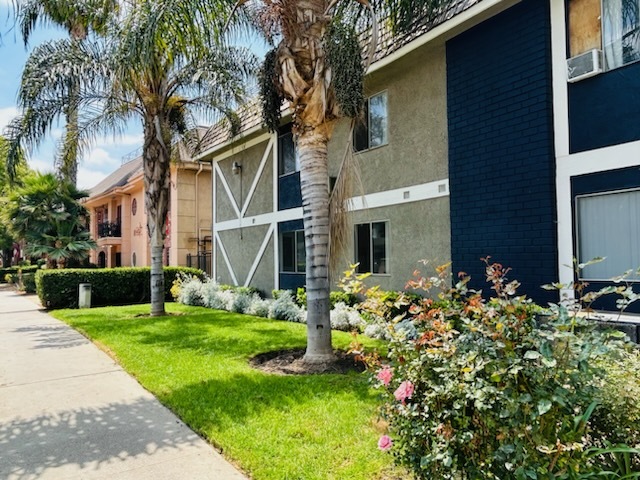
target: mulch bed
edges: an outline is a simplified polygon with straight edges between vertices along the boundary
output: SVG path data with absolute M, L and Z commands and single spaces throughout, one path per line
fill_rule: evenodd
M 292 350 L 283 350 L 263 353 L 256 356 L 249 360 L 252 367 L 266 372 L 284 375 L 298 375 L 331 373 L 336 374 L 345 374 L 351 372 L 363 372 L 366 366 L 361 362 L 355 360 L 355 355 L 342 350 L 333 350 L 337 360 L 329 363 L 315 364 L 308 364 L 303 361 L 303 357 L 305 353 L 305 349 L 294 349 Z

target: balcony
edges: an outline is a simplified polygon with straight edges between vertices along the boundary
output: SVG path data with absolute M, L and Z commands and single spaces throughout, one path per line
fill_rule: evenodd
M 98 223 L 98 238 L 111 237 L 121 237 L 121 226 L 120 222 L 114 222 L 116 223 L 108 222 Z

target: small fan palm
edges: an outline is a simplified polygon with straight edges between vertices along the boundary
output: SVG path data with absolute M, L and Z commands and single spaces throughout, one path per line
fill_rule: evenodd
M 76 260 L 81 261 L 86 259 L 90 250 L 97 248 L 96 242 L 90 238 L 90 234 L 77 219 L 67 217 L 66 219 L 56 220 L 53 226 L 54 234 L 42 234 L 39 238 L 31 240 L 28 244 L 26 250 L 27 254 L 33 256 L 40 256 L 45 258 L 50 262 L 55 262 L 57 268 L 64 268 L 66 264 L 69 260 Z

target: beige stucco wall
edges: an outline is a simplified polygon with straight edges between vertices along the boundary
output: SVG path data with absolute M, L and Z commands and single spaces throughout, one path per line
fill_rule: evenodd
M 203 243 L 206 237 L 211 237 L 211 220 L 212 216 L 211 197 L 211 178 L 210 165 L 202 164 L 202 168 L 178 168 L 172 166 L 171 206 L 170 210 L 171 216 L 170 265 L 187 265 L 187 254 L 195 255 L 203 249 L 211 250 L 211 243 Z
M 449 201 L 447 196 L 428 200 L 353 212 L 351 218 L 353 224 L 384 221 L 388 221 L 388 245 L 387 258 L 388 274 L 374 274 L 367 281 L 368 286 L 379 285 L 384 289 L 402 290 L 416 268 L 432 273 L 433 267 L 450 261 L 450 242 Z M 342 261 L 345 271 L 349 263 L 354 263 L 353 235 L 347 252 Z M 426 267 L 418 262 L 426 259 L 432 267 Z
M 145 210 L 145 203 L 142 182 L 135 189 L 131 191 L 131 203 L 135 199 L 137 204 L 136 215 L 132 215 L 131 207 L 128 212 L 131 217 L 131 249 L 126 259 L 128 265 L 133 265 L 133 253 L 136 254 L 135 266 L 146 266 L 150 264 L 149 245 L 147 230 L 147 220 Z
M 446 67 L 444 46 L 419 49 L 388 66 L 369 75 L 365 84 L 365 96 L 370 96 L 386 90 L 388 106 L 388 144 L 355 154 L 360 166 L 362 182 L 366 194 L 444 179 L 448 176 L 446 96 Z M 339 124 L 329 145 L 330 175 L 336 177 L 345 147 L 348 143 L 349 121 L 343 120 Z
M 366 96 L 387 91 L 388 113 L 388 144 L 357 153 L 364 193 L 370 194 L 438 181 L 445 185 L 448 177 L 446 95 L 446 67 L 444 45 L 421 49 L 368 76 L 366 82 Z M 438 265 L 450 260 L 449 196 L 439 196 L 435 198 L 356 211 L 351 214 L 351 231 L 356 223 L 389 221 L 388 263 L 389 274 L 372 276 L 370 282 L 386 289 L 402 289 L 422 258 Z M 242 198 L 246 198 L 268 141 L 244 148 L 241 144 L 253 139 L 243 139 L 231 150 L 221 151 L 215 157 L 235 200 L 240 203 L 240 181 L 242 177 Z M 243 285 L 269 225 L 247 226 L 242 231 L 242 239 L 239 229 L 218 232 L 239 283 Z M 253 216 L 273 211 L 273 164 L 270 158 L 245 216 Z M 349 120 L 342 120 L 337 126 L 329 148 L 330 176 L 336 176 L 348 141 Z M 274 286 L 274 259 L 272 238 L 250 284 L 268 293 Z M 216 181 L 216 222 L 223 222 L 237 218 L 221 180 Z M 233 282 L 219 248 L 217 254 L 217 279 L 225 284 Z M 354 261 L 353 237 L 341 261 L 345 267 Z M 231 172 L 234 160 L 243 165 L 242 176 Z M 389 202 L 398 202 L 396 197 L 388 197 Z M 277 238 L 277 227 L 274 223 L 274 237 Z

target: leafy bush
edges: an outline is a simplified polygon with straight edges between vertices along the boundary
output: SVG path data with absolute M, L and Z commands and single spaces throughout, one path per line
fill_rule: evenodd
M 360 331 L 364 326 L 364 322 L 357 310 L 341 302 L 338 302 L 330 313 L 331 326 L 333 329 L 345 331 Z
M 22 289 L 27 293 L 31 294 L 36 292 L 35 272 L 30 273 L 22 273 Z
M 433 295 L 435 299 L 403 299 L 401 293 L 393 300 L 374 289 L 366 292 L 366 299 L 360 307 L 371 316 L 381 316 L 387 323 L 390 338 L 388 359 L 383 363 L 376 354 L 367 358 L 377 372 L 376 379 L 384 400 L 382 414 L 389 424 L 390 434 L 380 438 L 379 449 L 392 451 L 398 462 L 409 467 L 419 479 L 547 479 L 582 478 L 603 472 L 602 455 L 594 455 L 590 447 L 599 446 L 593 439 L 603 433 L 595 426 L 607 419 L 614 424 L 601 429 L 608 432 L 619 418 L 611 415 L 615 411 L 622 413 L 628 404 L 625 398 L 618 407 L 605 405 L 604 397 L 613 392 L 603 365 L 624 351 L 619 334 L 598 331 L 594 325 L 573 315 L 563 306 L 555 306 L 543 325 L 536 321 L 536 308 L 524 297 L 516 296 L 517 282 L 506 280 L 506 268 L 487 262 L 487 275 L 495 298 L 485 299 L 477 292 L 467 289 L 468 278 L 462 277 L 453 287 L 446 268 L 439 268 L 435 277 L 414 279 L 409 285 Z M 611 439 L 627 441 L 638 434 L 638 422 L 625 421 L 632 431 Z M 622 372 L 629 372 L 629 363 L 621 361 Z
M 40 268 L 36 265 L 26 265 L 24 266 L 16 266 L 0 268 L 0 282 L 7 283 L 11 283 L 10 279 L 16 280 L 12 278 L 15 274 L 16 277 L 21 271 L 23 274 L 27 273 L 34 273 Z
M 150 301 L 150 267 L 130 267 L 126 268 L 100 269 L 79 269 L 39 270 L 36 275 L 36 291 L 42 304 L 47 308 L 53 309 L 64 308 L 76 308 L 78 300 L 78 287 L 80 283 L 90 283 L 92 287 L 92 306 L 120 305 L 146 303 Z M 204 279 L 204 273 L 197 269 L 182 267 L 164 267 L 165 300 L 171 300 L 171 289 L 179 273 Z
M 342 291 L 330 291 L 330 306 L 332 310 L 338 303 L 342 303 L 350 307 L 352 307 L 357 304 L 358 300 L 356 294 L 349 293 Z M 296 303 L 301 307 L 306 309 L 307 305 L 307 298 L 306 289 L 303 287 L 299 287 L 296 292 Z
M 235 294 L 230 306 L 229 310 L 235 313 L 246 313 L 246 312 L 251 304 L 255 294 L 251 294 L 245 291 L 242 291 Z
M 616 356 L 610 356 L 603 359 L 601 365 L 605 375 L 601 390 L 598 393 L 598 410 L 592 421 L 592 435 L 595 440 L 601 440 L 609 444 L 626 444 L 640 449 L 640 351 L 635 349 L 621 352 Z M 636 457 L 636 463 L 637 471 L 640 471 L 640 458 Z
M 266 318 L 268 317 L 270 308 L 272 301 L 266 299 L 262 299 L 259 297 L 253 296 L 250 304 L 245 313 L 255 316 Z
M 304 316 L 303 311 L 296 303 L 291 292 L 289 291 L 281 291 L 278 296 L 273 302 L 269 311 L 269 318 L 294 322 L 303 322 Z

